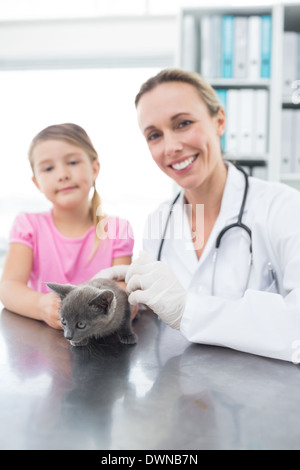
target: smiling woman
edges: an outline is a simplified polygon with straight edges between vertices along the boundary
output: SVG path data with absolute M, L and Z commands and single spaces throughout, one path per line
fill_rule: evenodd
M 216 186 L 222 191 L 225 183 L 226 173 L 221 156 L 222 152 L 220 143 L 220 139 L 225 129 L 225 113 L 219 102 L 213 89 L 198 75 L 173 69 L 161 72 L 143 85 L 136 99 L 139 125 L 145 137 L 154 160 L 160 169 L 186 191 L 186 197 L 192 199 L 191 191 L 202 185 L 203 181 L 209 181 L 215 173 L 216 167 L 223 168 L 219 173 L 221 179 Z M 210 191 L 210 201 L 215 200 Z M 212 212 L 215 211 L 213 201 Z M 215 198 L 219 200 L 219 193 Z

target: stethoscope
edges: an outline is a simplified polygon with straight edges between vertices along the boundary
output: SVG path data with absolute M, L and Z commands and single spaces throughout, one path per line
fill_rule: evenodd
M 245 180 L 245 184 L 242 202 L 241 204 L 237 222 L 231 224 L 223 228 L 220 232 L 216 240 L 215 247 L 215 251 L 213 257 L 213 268 L 211 288 L 211 295 L 215 295 L 215 283 L 217 263 L 218 259 L 220 246 L 223 238 L 226 233 L 232 229 L 239 228 L 243 230 L 248 234 L 249 240 L 249 250 L 248 269 L 246 281 L 244 289 L 244 294 L 248 287 L 251 271 L 253 263 L 252 240 L 252 233 L 250 228 L 242 222 L 242 219 L 244 212 L 249 189 L 249 178 L 246 172 L 240 167 L 236 165 L 236 167 L 244 176 Z M 179 192 L 171 204 L 168 216 L 165 225 L 157 256 L 157 261 L 160 261 L 161 259 L 162 250 L 164 245 L 166 234 L 173 211 L 174 206 L 179 198 L 182 192 Z

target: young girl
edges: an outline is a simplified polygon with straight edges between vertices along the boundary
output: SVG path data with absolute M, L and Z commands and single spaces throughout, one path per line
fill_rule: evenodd
M 89 280 L 103 268 L 120 264 L 130 264 L 134 242 L 130 225 L 126 220 L 101 216 L 100 198 L 95 188 L 95 182 L 99 172 L 100 166 L 97 153 L 89 137 L 82 128 L 74 124 L 52 125 L 43 130 L 33 139 L 29 151 L 29 159 L 33 173 L 32 181 L 52 204 L 52 210 L 44 213 L 21 213 L 15 220 L 10 236 L 10 245 L 0 285 L 0 299 L 6 308 L 21 315 L 44 321 L 53 328 L 60 329 L 59 302 L 57 295 L 49 291 L 45 283 L 52 282 L 77 284 Z M 90 203 L 89 196 L 91 188 L 95 189 Z

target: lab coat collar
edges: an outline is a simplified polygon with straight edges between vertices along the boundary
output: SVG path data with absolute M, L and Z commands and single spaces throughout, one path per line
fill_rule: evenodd
M 228 173 L 224 191 L 221 205 L 220 216 L 225 218 L 227 221 L 238 217 L 240 210 L 242 202 L 245 189 L 245 178 L 241 171 L 236 168 L 233 164 L 229 162 L 225 162 L 228 169 Z M 245 208 L 244 213 L 246 213 L 248 208 L 248 201 L 247 199 Z
M 183 251 L 185 254 L 185 262 L 188 262 L 191 270 L 194 270 L 196 265 L 200 266 L 206 259 L 209 254 L 214 248 L 216 238 L 222 229 L 231 223 L 236 221 L 239 214 L 245 188 L 245 180 L 244 176 L 234 165 L 229 162 L 225 162 L 228 168 L 228 172 L 223 195 L 220 212 L 203 252 L 198 262 L 194 249 L 192 238 L 189 240 L 185 239 L 186 247 L 189 246 L 188 251 Z M 185 228 L 185 233 L 187 233 L 190 229 L 187 215 L 184 209 L 185 200 L 183 190 L 178 201 L 182 208 L 182 220 L 181 222 Z M 247 209 L 247 204 L 246 202 L 245 212 Z
M 240 210 L 244 193 L 245 187 L 245 179 L 243 174 L 230 162 L 224 161 L 228 169 L 228 172 L 223 195 L 222 199 L 220 213 L 218 217 L 227 220 L 238 217 Z M 179 205 L 180 203 L 184 208 L 185 200 L 184 195 L 184 191 L 182 191 L 178 201 Z M 246 212 L 248 207 L 247 200 L 244 212 Z

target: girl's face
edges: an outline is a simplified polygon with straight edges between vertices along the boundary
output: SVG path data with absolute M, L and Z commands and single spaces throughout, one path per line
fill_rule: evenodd
M 40 190 L 55 206 L 67 209 L 75 209 L 84 203 L 87 203 L 90 190 L 99 172 L 100 165 L 96 159 L 93 163 L 83 149 L 67 142 L 56 140 L 47 140 L 37 144 L 33 151 L 33 168 L 34 172 L 33 181 Z
M 215 117 L 211 116 L 206 105 L 192 85 L 178 82 L 169 82 L 158 86 L 151 91 L 144 94 L 141 98 L 137 108 L 139 125 L 146 139 L 153 158 L 161 170 L 174 180 L 184 189 L 191 190 L 198 188 L 213 172 L 222 161 L 220 138 L 225 128 L 225 116 L 222 108 Z

